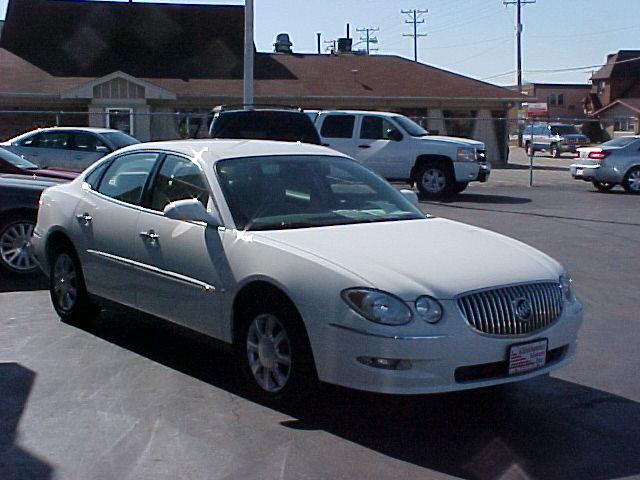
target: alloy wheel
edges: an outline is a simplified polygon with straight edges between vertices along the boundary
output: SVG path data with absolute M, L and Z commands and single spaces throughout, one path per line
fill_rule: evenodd
M 629 175 L 627 179 L 627 184 L 630 190 L 636 193 L 640 193 L 640 169 L 634 169 Z
M 425 170 L 421 178 L 421 183 L 424 190 L 433 193 L 438 193 L 444 190 L 446 183 L 446 177 L 443 171 L 439 169 L 434 168 L 430 168 Z
M 254 379 L 263 390 L 273 393 L 277 393 L 285 387 L 290 377 L 292 364 L 291 349 L 291 343 L 283 324 L 273 314 L 260 314 L 253 321 L 248 330 L 246 344 L 247 360 Z
M 56 258 L 53 270 L 53 290 L 57 305 L 62 311 L 69 312 L 73 309 L 76 303 L 78 292 L 77 272 L 72 258 L 67 253 L 62 253 Z
M 37 268 L 37 264 L 34 258 L 29 252 L 27 247 L 33 233 L 34 227 L 34 223 L 27 221 L 20 221 L 10 225 L 4 230 L 0 239 L 0 256 L 3 262 L 12 270 L 19 273 L 27 273 L 33 271 Z

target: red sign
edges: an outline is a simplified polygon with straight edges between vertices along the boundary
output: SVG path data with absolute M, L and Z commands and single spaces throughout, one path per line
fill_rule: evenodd
M 548 116 L 548 108 L 547 103 L 526 103 L 526 109 L 527 117 L 543 117 Z

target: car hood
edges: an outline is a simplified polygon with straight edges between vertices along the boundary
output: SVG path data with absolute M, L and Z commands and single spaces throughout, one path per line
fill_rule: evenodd
M 545 280 L 557 281 L 563 269 L 557 262 L 541 252 L 518 241 L 490 231 L 444 219 L 431 219 L 335 226 L 262 232 L 254 232 L 257 238 L 300 255 L 319 258 L 368 282 L 367 286 L 391 292 L 407 300 L 426 294 L 441 299 L 449 299 L 461 293 L 478 289 L 516 283 Z
M 420 137 L 425 141 L 436 141 L 444 143 L 454 144 L 472 147 L 478 149 L 485 149 L 485 144 L 479 141 L 465 138 L 444 136 L 428 135 L 430 136 Z

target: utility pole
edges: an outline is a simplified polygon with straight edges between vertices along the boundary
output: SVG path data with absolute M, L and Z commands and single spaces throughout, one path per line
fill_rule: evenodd
M 516 70 L 516 81 L 519 95 L 522 95 L 522 47 L 521 43 L 523 29 L 522 18 L 522 14 L 521 10 L 523 5 L 536 3 L 536 0 L 503 0 L 503 4 L 506 6 L 512 5 L 516 5 L 516 37 L 517 47 Z M 522 145 L 522 134 L 521 129 L 518 129 L 518 141 L 519 145 Z M 519 112 L 522 108 L 521 102 L 519 106 Z
M 366 48 L 367 54 L 370 54 L 370 43 L 379 43 L 376 37 L 371 36 L 371 32 L 372 34 L 381 30 L 378 28 L 368 27 L 370 28 L 357 28 L 356 31 L 360 33 L 364 33 L 367 37 L 363 38 L 361 36 L 361 40 L 366 42 Z
M 417 28 L 419 24 L 424 24 L 425 20 L 421 17 L 429 11 L 426 9 L 423 10 L 419 9 L 414 9 L 412 10 L 401 10 L 401 13 L 409 16 L 410 19 L 405 21 L 406 24 L 413 24 L 413 34 L 403 34 L 403 36 L 413 37 L 414 41 L 414 61 L 418 63 L 418 37 L 424 37 L 428 35 L 424 34 L 417 34 Z
M 246 109 L 254 103 L 254 44 L 254 0 L 245 0 L 245 32 L 244 57 L 243 103 Z

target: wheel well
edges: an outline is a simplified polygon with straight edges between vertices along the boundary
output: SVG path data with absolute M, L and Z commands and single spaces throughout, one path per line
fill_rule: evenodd
M 246 285 L 237 293 L 233 303 L 232 318 L 232 333 L 234 345 L 238 340 L 238 335 L 241 329 L 238 328 L 242 321 L 246 320 L 248 315 L 257 307 L 267 305 L 286 309 L 301 318 L 296 306 L 286 293 L 271 283 L 264 281 L 255 281 Z M 302 327 L 306 329 L 303 322 Z
M 410 184 L 416 183 L 418 174 L 425 164 L 433 162 L 436 162 L 449 168 L 452 175 L 454 175 L 452 160 L 448 157 L 444 155 L 422 155 L 417 158 L 415 163 L 411 171 Z
M 0 221 L 0 225 L 4 225 L 10 221 L 15 219 L 26 218 L 36 220 L 37 216 L 37 210 L 33 209 L 25 208 L 15 208 L 17 209 L 6 210 L 1 212 L 3 220 Z
M 47 259 L 51 259 L 53 254 L 60 251 L 65 250 L 70 250 L 73 254 L 77 256 L 77 253 L 73 244 L 69 238 L 65 233 L 60 231 L 52 232 L 47 239 L 46 246 L 46 251 Z

